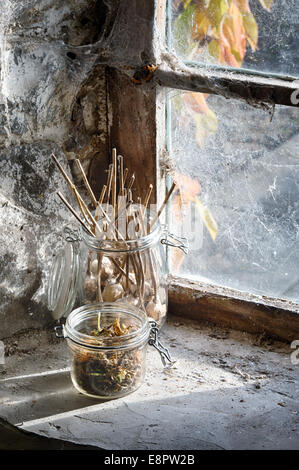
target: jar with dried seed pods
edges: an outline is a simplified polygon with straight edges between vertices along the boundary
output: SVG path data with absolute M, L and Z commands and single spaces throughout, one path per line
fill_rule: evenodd
M 164 227 L 157 221 L 150 233 L 139 238 L 127 240 L 114 240 L 92 237 L 83 227 L 82 230 L 66 228 L 65 232 L 67 243 L 65 249 L 55 258 L 50 280 L 48 294 L 49 307 L 55 319 L 68 315 L 73 308 L 99 302 L 119 302 L 128 304 L 144 310 L 149 317 L 156 321 L 159 328 L 164 324 L 166 318 L 168 299 L 167 272 L 167 264 L 164 244 L 174 246 L 185 250 L 185 246 L 180 239 L 168 234 Z

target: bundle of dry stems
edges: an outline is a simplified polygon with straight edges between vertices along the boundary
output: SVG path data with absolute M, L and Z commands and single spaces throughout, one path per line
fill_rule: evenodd
M 90 210 L 79 193 L 76 187 L 58 161 L 53 153 L 52 158 L 71 189 L 77 202 L 80 213 L 76 211 L 60 192 L 57 192 L 58 196 L 88 234 L 93 238 L 100 241 L 111 240 L 125 248 L 128 246 L 128 241 L 144 237 L 152 231 L 176 186 L 174 182 L 155 216 L 149 216 L 148 206 L 154 186 L 150 183 L 143 201 L 138 196 L 134 203 L 132 190 L 135 180 L 134 172 L 129 179 L 129 171 L 124 166 L 123 156 L 117 154 L 116 149 L 112 149 L 112 162 L 109 166 L 107 184 L 103 185 L 98 201 L 95 196 L 79 159 L 75 160 L 91 200 L 94 210 Z M 99 251 L 95 260 L 89 259 L 89 270 L 96 280 L 96 296 L 95 301 L 129 301 L 143 308 L 149 316 L 161 323 L 166 314 L 166 299 L 162 300 L 159 295 L 159 276 L 154 252 L 149 248 L 142 251 L 123 250 L 119 256 L 110 256 Z M 123 223 L 121 230 L 119 226 L 120 221 Z

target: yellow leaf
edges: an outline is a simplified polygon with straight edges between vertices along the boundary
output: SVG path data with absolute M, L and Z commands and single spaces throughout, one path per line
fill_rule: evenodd
M 222 20 L 220 26 L 220 45 L 224 51 L 224 56 L 226 61 L 228 65 L 235 67 L 240 67 L 244 58 L 246 50 L 246 33 L 245 28 L 243 24 L 243 17 L 238 7 L 235 3 L 231 3 L 228 14 L 225 15 Z
M 218 61 L 219 61 L 220 55 L 220 49 L 219 44 L 217 40 L 213 39 L 213 40 L 209 42 L 208 47 L 209 54 L 213 57 Z
M 254 17 L 251 13 L 244 13 L 243 16 L 243 23 L 245 28 L 247 40 L 251 47 L 253 51 L 255 51 L 257 47 L 258 37 L 258 27 Z
M 186 9 L 189 5 L 191 2 L 191 0 L 185 0 L 184 3 L 184 8 Z
M 262 5 L 262 7 L 268 10 L 269 12 L 272 5 L 273 1 L 274 0 L 259 0 L 261 5 Z
M 193 39 L 200 41 L 207 35 L 209 29 L 211 24 L 209 19 L 206 15 L 204 11 L 196 10 L 194 17 L 192 28 L 192 35 Z
M 206 12 L 213 26 L 217 29 L 219 29 L 223 16 L 228 12 L 229 6 L 228 1 L 226 0 L 210 0 L 210 2 Z
M 208 110 L 204 117 L 204 123 L 205 127 L 209 130 L 210 133 L 214 133 L 217 131 L 218 125 L 218 120 L 216 114 L 210 109 L 208 109 Z
M 217 131 L 218 126 L 218 122 L 216 114 L 211 110 L 209 108 L 205 114 L 194 113 L 193 115 L 196 125 L 196 140 L 200 147 L 203 148 L 205 143 L 209 136 Z
M 250 13 L 249 0 L 234 0 L 234 1 L 240 10 L 240 11 L 244 13 L 245 12 Z
M 208 208 L 205 207 L 199 199 L 198 197 L 195 197 L 194 201 L 202 219 L 204 224 L 209 232 L 210 235 L 214 242 L 216 238 L 218 231 L 218 227 L 217 222 L 216 222 Z

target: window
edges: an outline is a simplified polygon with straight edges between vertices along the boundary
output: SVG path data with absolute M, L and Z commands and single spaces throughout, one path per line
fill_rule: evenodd
M 215 95 L 209 97 L 208 103 L 215 116 L 217 129 L 207 130 L 202 120 L 197 124 L 188 102 L 189 93 L 171 91 L 171 156 L 176 172 L 189 178 L 188 182 L 190 186 L 186 188 L 185 217 L 182 225 L 182 216 L 171 210 L 169 215 L 171 232 L 184 236 L 189 234 L 189 255 L 183 257 L 179 266 L 176 252 L 172 270 L 177 269 L 180 276 L 205 281 L 251 293 L 286 299 L 299 304 L 299 280 L 298 276 L 299 256 L 299 162 L 298 158 L 299 138 L 299 109 L 282 106 L 276 107 L 273 118 L 262 109 L 252 107 L 244 102 L 233 99 L 229 100 Z M 194 189 L 195 194 L 187 192 Z M 203 208 L 208 214 L 203 214 Z
M 169 42 L 176 52 L 186 63 L 196 65 L 225 65 L 229 67 L 245 69 L 262 73 L 281 74 L 285 76 L 297 77 L 299 73 L 299 65 L 297 59 L 298 32 L 299 16 L 297 0 L 204 0 L 196 1 L 174 0 L 168 2 L 169 36 Z
M 123 41 L 124 55 L 128 63 L 124 64 L 125 75 L 113 69 L 108 69 L 108 88 L 111 107 L 110 139 L 120 150 L 131 156 L 132 167 L 137 168 L 137 190 L 145 188 L 148 179 L 157 183 L 157 199 L 162 201 L 167 178 L 175 174 L 182 186 L 192 191 L 179 203 L 192 205 L 192 223 L 198 225 L 202 238 L 196 251 L 196 239 L 192 241 L 192 252 L 182 259 L 171 254 L 170 262 L 172 274 L 170 290 L 170 308 L 178 312 L 256 331 L 267 331 L 289 339 L 291 329 L 298 331 L 298 295 L 296 270 L 298 263 L 298 187 L 297 183 L 298 111 L 298 71 L 297 56 L 298 7 L 293 0 L 169 0 L 166 6 L 164 1 L 128 3 L 126 15 L 135 32 L 130 41 Z M 186 223 L 176 218 L 173 205 L 168 214 L 168 221 L 174 233 Z

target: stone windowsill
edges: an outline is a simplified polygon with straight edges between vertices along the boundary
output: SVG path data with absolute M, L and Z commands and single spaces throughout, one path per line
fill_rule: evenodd
M 69 375 L 66 341 L 56 339 L 52 331 L 42 330 L 4 341 L 9 354 L 2 369 L 0 384 L 1 416 L 21 428 L 44 436 L 107 449 L 163 449 L 298 449 L 298 365 L 292 365 L 288 346 L 241 333 L 205 326 L 177 317 L 170 317 L 162 333 L 162 338 L 177 361 L 173 369 L 163 369 L 158 353 L 150 347 L 148 351 L 146 378 L 143 385 L 135 393 L 114 401 L 100 402 L 79 394 L 72 386 Z

